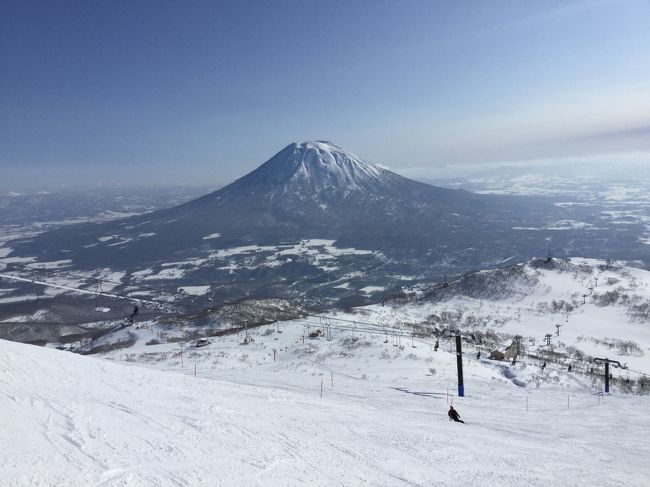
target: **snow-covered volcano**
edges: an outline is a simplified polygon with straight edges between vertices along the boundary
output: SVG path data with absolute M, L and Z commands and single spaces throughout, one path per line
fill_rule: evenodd
M 359 215 L 355 212 L 363 212 L 362 220 L 380 212 L 397 213 L 405 210 L 410 213 L 418 207 L 446 205 L 451 201 L 464 203 L 473 198 L 469 192 L 444 189 L 410 180 L 355 155 L 328 141 L 291 143 L 255 170 L 226 187 L 187 205 L 195 210 L 205 207 L 236 205 L 239 212 L 248 208 L 256 212 L 258 217 L 265 212 L 278 221 L 273 224 L 291 225 L 292 219 L 306 217 L 312 225 L 323 219 L 327 221 L 326 227 L 356 220 Z
M 625 259 L 644 258 L 648 247 L 626 228 L 603 228 L 599 219 L 582 206 L 556 206 L 549 200 L 509 196 L 483 195 L 416 182 L 364 160 L 328 141 L 291 143 L 254 171 L 225 187 L 182 205 L 109 223 L 70 226 L 25 240 L 10 242 L 11 258 L 32 258 L 40 262 L 68 262 L 73 269 L 88 270 L 107 269 L 123 271 L 125 283 L 147 277 L 162 285 L 218 288 L 223 297 L 259 296 L 288 298 L 299 296 L 338 298 L 398 291 L 417 282 L 436 280 L 448 274 L 492 266 L 504 261 L 523 261 L 546 252 L 547 238 L 552 238 L 555 256 L 573 255 Z

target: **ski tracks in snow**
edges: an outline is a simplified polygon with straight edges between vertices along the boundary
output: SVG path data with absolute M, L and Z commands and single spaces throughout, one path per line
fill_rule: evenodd
M 316 386 L 323 377 L 308 375 L 301 386 L 244 384 L 128 366 L 62 352 L 0 341 L 0 350 L 6 358 L 0 365 L 1 443 L 9 446 L 0 449 L 0 486 L 10 486 L 273 486 L 333 485 L 358 486 L 420 486 L 499 485 L 505 487 L 524 485 L 604 485 L 644 485 L 648 472 L 647 408 L 643 398 L 606 398 L 600 407 L 566 410 L 542 408 L 567 400 L 563 390 L 552 399 L 548 392 L 530 395 L 534 411 L 525 411 L 520 388 L 505 388 L 498 384 L 472 382 L 474 397 L 454 401 L 468 425 L 449 423 L 439 400 L 380 387 L 364 381 L 342 379 L 320 399 Z M 423 391 L 423 384 L 415 384 L 405 390 Z M 256 378 L 269 384 L 274 375 Z

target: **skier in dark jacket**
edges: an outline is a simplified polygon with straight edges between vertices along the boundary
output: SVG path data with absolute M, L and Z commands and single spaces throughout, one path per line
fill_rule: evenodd
M 450 408 L 448 412 L 449 419 L 454 421 L 464 423 L 464 421 L 460 419 L 460 417 L 457 411 L 450 404 Z

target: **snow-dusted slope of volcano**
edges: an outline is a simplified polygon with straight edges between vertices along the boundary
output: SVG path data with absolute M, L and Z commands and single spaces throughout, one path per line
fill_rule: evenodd
M 428 281 L 465 270 L 492 266 L 506 260 L 524 260 L 546 252 L 547 238 L 551 238 L 555 254 L 631 259 L 647 257 L 647 245 L 640 241 L 636 226 L 606 228 L 581 206 L 555 206 L 549 200 L 474 194 L 466 191 L 441 188 L 413 181 L 366 161 L 329 142 L 292 143 L 255 170 L 222 189 L 176 207 L 109 223 L 72 226 L 20 241 L 9 242 L 10 258 L 67 263 L 72 270 L 112 269 L 124 272 L 124 282 L 147 278 L 162 286 L 209 286 L 227 298 L 255 295 L 294 297 L 308 294 L 316 298 L 366 297 L 374 292 L 392 292 L 419 281 Z
M 414 212 L 423 215 L 424 207 L 434 211 L 439 215 L 453 207 L 459 210 L 476 202 L 476 198 L 470 192 L 444 189 L 413 181 L 358 157 L 329 142 L 319 141 L 290 144 L 258 168 L 219 191 L 210 194 L 186 205 L 194 211 L 204 211 L 208 207 L 215 211 L 220 207 L 236 208 L 240 214 L 255 210 L 257 217 L 265 217 L 274 224 L 289 228 L 298 224 L 307 232 L 303 237 L 315 237 L 310 232 L 312 228 L 321 226 L 318 237 L 333 236 L 332 230 L 338 231 L 337 237 L 344 237 L 340 229 L 350 233 L 349 225 L 360 225 L 368 217 L 378 224 L 381 218 L 405 217 Z

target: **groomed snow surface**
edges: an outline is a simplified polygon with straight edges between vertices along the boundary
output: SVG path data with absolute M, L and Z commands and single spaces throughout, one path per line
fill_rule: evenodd
M 130 331 L 138 340 L 135 346 L 96 358 L 0 340 L 0 466 L 1 486 L 220 486 L 359 486 L 530 486 L 645 486 L 650 477 L 649 398 L 631 395 L 593 396 L 591 384 L 582 376 L 563 373 L 560 379 L 524 388 L 514 385 L 512 377 L 528 377 L 539 368 L 527 364 L 507 365 L 465 355 L 465 398 L 454 397 L 456 356 L 446 341 L 436 353 L 429 342 L 376 335 L 339 331 L 331 338 L 303 339 L 311 329 L 287 323 L 254 329 L 255 341 L 242 346 L 243 335 L 211 338 L 208 346 L 196 349 L 185 343 L 181 367 L 180 343 L 144 345 L 155 333 L 154 324 Z M 467 424 L 449 423 L 447 413 L 450 398 Z

